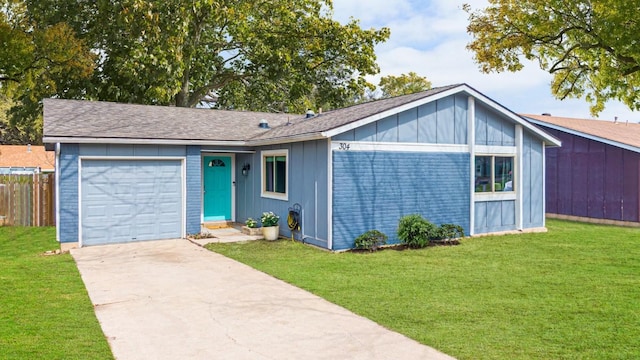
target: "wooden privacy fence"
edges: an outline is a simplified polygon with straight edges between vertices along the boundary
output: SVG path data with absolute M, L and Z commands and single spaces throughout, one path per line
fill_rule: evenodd
M 0 175 L 0 226 L 55 226 L 55 194 L 54 187 L 55 179 L 54 174 L 28 174 L 26 175 Z

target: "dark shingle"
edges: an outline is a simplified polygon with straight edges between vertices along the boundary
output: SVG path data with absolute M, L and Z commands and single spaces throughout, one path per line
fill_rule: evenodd
M 432 96 L 461 85 L 450 85 L 418 93 L 359 104 L 327 112 L 309 119 L 297 114 L 281 114 L 184 108 L 143 105 L 123 104 L 108 102 L 50 99 L 44 99 L 44 138 L 51 138 L 144 139 L 198 141 L 266 141 L 306 135 L 318 135 L 322 133 L 412 102 Z M 270 130 L 261 129 L 258 125 L 263 118 L 270 124 Z

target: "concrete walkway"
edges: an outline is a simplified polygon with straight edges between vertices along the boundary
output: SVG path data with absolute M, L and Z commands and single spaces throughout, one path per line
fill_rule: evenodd
M 443 359 L 452 358 L 389 330 L 311 294 L 230 259 L 209 251 L 185 240 L 169 240 L 80 248 L 71 251 L 87 288 L 96 313 L 117 360 L 146 359 Z

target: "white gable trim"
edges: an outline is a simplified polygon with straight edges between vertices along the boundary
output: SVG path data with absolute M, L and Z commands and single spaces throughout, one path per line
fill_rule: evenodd
M 612 140 L 589 134 L 575 130 L 570 129 L 562 126 L 549 123 L 528 117 L 525 117 L 526 119 L 535 124 L 546 127 L 573 135 L 582 137 L 609 145 L 617 147 L 638 153 L 640 153 L 640 148 L 630 145 L 622 143 Z
M 467 93 L 491 108 L 532 132 L 544 140 L 545 144 L 555 146 L 561 146 L 561 142 L 530 123 L 518 115 L 472 88 L 465 84 L 458 86 L 441 92 L 382 112 L 368 117 L 321 133 L 325 137 L 330 138 L 337 135 L 360 127 L 368 124 L 402 112 L 458 93 L 465 92 Z

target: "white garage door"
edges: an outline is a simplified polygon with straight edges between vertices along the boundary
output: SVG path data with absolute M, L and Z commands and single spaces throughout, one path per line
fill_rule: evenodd
M 81 228 L 82 246 L 91 245 L 162 239 L 180 238 L 182 234 L 182 166 L 179 160 L 85 160 L 81 161 Z

